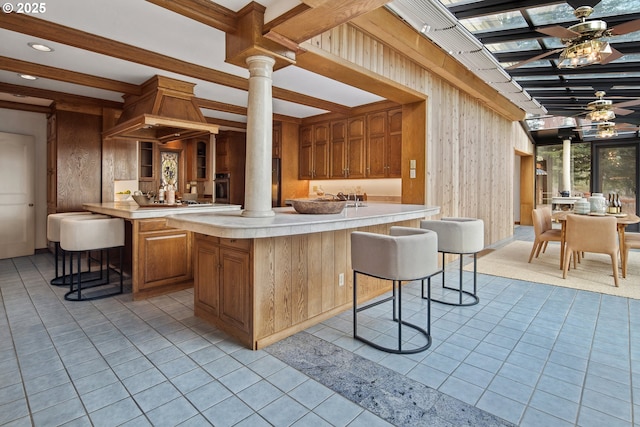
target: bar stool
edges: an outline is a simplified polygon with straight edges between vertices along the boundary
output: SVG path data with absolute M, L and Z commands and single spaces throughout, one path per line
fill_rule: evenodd
M 455 291 L 458 293 L 458 302 L 454 302 L 445 300 L 432 299 L 433 301 L 449 305 L 460 306 L 471 306 L 476 304 L 480 301 L 477 295 L 477 253 L 484 248 L 484 224 L 481 219 L 469 218 L 465 218 L 446 217 L 439 220 L 421 220 L 420 228 L 431 230 L 436 232 L 438 236 L 438 251 L 442 253 L 442 285 L 444 289 Z M 459 290 L 445 285 L 445 253 L 454 254 L 458 254 L 460 259 L 459 276 Z M 473 293 L 463 289 L 463 254 L 473 254 Z M 471 301 L 463 302 L 463 295 L 471 296 Z M 424 299 L 424 288 L 421 295 Z
M 64 251 L 60 254 L 60 223 L 65 218 L 76 217 L 80 216 L 87 217 L 92 216 L 92 212 L 70 212 L 50 214 L 47 217 L 47 239 L 54 244 L 55 270 L 55 277 L 49 283 L 56 286 L 67 285 L 66 280 L 68 277 L 66 275 L 66 264 L 65 253 Z M 59 275 L 59 263 L 60 255 L 62 256 L 62 275 Z
M 389 235 L 355 231 L 351 233 L 351 260 L 353 271 L 353 337 L 379 350 L 391 353 L 402 354 L 409 354 L 421 352 L 429 348 L 432 341 L 430 331 L 431 316 L 430 309 L 430 301 L 427 297 L 427 310 L 426 329 L 402 319 L 402 281 L 421 280 L 424 288 L 424 278 L 430 279 L 433 274 L 438 273 L 437 238 L 436 233 L 416 228 L 392 226 Z M 383 346 L 363 337 L 358 334 L 358 313 L 388 301 L 393 303 L 392 319 L 398 326 L 398 343 L 396 348 Z M 392 296 L 359 306 L 357 302 L 358 274 L 392 281 Z M 416 348 L 403 349 L 402 330 L 403 325 L 413 328 L 426 339 L 426 344 Z
M 85 221 L 78 221 L 71 218 L 61 220 L 60 231 L 60 247 L 69 253 L 70 259 L 70 274 L 71 278 L 70 289 L 65 295 L 65 299 L 71 301 L 81 301 L 98 299 L 123 293 L 123 275 L 122 270 L 123 248 L 125 243 L 124 220 L 120 218 L 104 218 Z M 83 252 L 97 250 L 106 251 L 106 280 L 95 282 L 83 280 L 83 273 L 81 267 L 81 257 Z M 111 267 L 109 249 L 118 248 L 120 269 L 116 270 L 119 275 L 119 287 L 107 292 L 104 288 L 88 296 L 81 293 L 86 289 L 111 285 L 110 276 Z M 77 256 L 77 274 L 73 272 L 73 257 Z

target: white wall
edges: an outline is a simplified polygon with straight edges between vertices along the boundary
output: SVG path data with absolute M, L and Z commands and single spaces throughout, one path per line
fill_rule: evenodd
M 14 133 L 34 136 L 35 140 L 35 158 L 33 168 L 35 176 L 35 248 L 39 249 L 47 247 L 46 233 L 46 223 L 47 207 L 46 200 L 47 166 L 46 162 L 47 154 L 47 149 L 46 145 L 47 137 L 47 122 L 46 115 L 42 113 L 34 113 L 0 108 L 0 132 Z

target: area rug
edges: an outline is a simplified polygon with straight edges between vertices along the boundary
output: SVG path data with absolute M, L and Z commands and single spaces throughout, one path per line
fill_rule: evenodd
M 479 273 L 577 289 L 631 298 L 640 299 L 640 252 L 631 251 L 629 257 L 627 277 L 623 279 L 620 268 L 619 275 L 619 288 L 614 287 L 610 256 L 602 254 L 587 253 L 576 269 L 571 268 L 568 272 L 566 280 L 562 278 L 562 271 L 559 267 L 560 253 L 560 245 L 556 243 L 549 243 L 546 252 L 540 254 L 538 258 L 533 258 L 531 263 L 527 263 L 533 242 L 515 241 L 499 249 L 490 252 L 478 258 L 477 265 Z M 467 264 L 465 270 L 472 270 L 472 264 Z

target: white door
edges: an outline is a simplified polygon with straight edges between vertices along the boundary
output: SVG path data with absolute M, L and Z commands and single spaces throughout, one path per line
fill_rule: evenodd
M 5 133 L 0 132 L 0 259 L 29 255 L 33 254 L 35 249 L 34 178 L 34 136 Z

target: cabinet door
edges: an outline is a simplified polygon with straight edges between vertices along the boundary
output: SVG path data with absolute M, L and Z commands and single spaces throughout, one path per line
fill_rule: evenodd
M 383 178 L 387 176 L 386 171 L 386 132 L 387 112 L 381 112 L 367 115 L 367 123 L 368 141 L 367 148 L 368 178 Z
M 250 286 L 251 284 L 249 254 L 248 252 L 220 246 L 220 263 L 221 267 L 219 316 L 221 320 L 239 329 L 248 333 L 250 332 Z
M 205 181 L 209 180 L 210 175 L 209 160 L 209 141 L 202 140 L 198 140 L 195 144 L 195 171 L 194 175 L 197 181 Z
M 343 178 L 347 177 L 347 160 L 346 156 L 347 128 L 347 120 L 341 120 L 339 121 L 331 122 L 330 127 L 331 132 L 330 141 L 330 178 Z
M 138 290 L 144 290 L 169 285 L 183 281 L 192 280 L 191 239 L 190 232 L 178 229 L 167 228 L 161 231 L 140 232 L 138 238 L 138 265 L 143 267 L 138 272 Z M 140 227 L 153 226 L 153 220 L 149 220 Z
M 154 143 L 141 141 L 139 144 L 139 177 L 140 181 L 152 181 L 155 179 L 154 166 Z
M 282 126 L 280 122 L 273 123 L 272 140 L 272 158 L 281 158 L 282 131 Z
M 356 117 L 349 119 L 348 124 L 347 155 L 347 178 L 366 178 L 366 160 L 365 117 Z
M 229 148 L 229 139 L 227 136 L 223 136 L 219 135 L 216 139 L 216 173 L 228 173 L 230 168 L 229 167 L 229 158 L 228 154 Z
M 329 178 L 329 123 L 325 123 L 321 124 L 317 124 L 313 126 L 313 159 L 314 179 L 324 179 Z
M 195 251 L 196 249 L 194 280 L 194 297 L 199 306 L 215 317 L 219 317 L 219 276 L 220 272 L 219 255 L 219 247 L 213 243 L 199 238 L 196 241 Z
M 299 166 L 299 179 L 313 179 L 313 126 L 305 126 L 300 128 Z
M 401 177 L 402 141 L 402 110 L 400 109 L 394 110 L 388 112 L 388 131 L 386 156 L 387 160 L 387 176 L 391 178 L 397 178 Z

